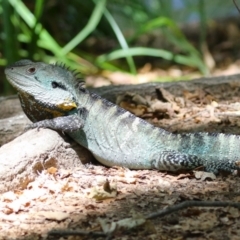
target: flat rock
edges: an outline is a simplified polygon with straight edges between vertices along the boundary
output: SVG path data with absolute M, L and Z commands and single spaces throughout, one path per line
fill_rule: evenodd
M 18 188 L 18 189 L 22 189 L 26 188 L 28 183 L 34 180 L 37 175 L 43 170 L 51 167 L 69 169 L 84 167 L 84 164 L 89 163 L 93 160 L 93 158 L 90 152 L 65 136 L 61 136 L 58 132 L 48 129 L 41 129 L 39 130 L 33 129 L 21 135 L 12 141 L 4 145 L 0 149 L 0 179 L 1 183 L 0 188 L 0 193 Z

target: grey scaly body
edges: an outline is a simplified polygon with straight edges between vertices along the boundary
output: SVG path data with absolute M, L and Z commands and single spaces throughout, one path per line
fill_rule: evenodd
M 21 60 L 6 68 L 5 72 L 7 77 L 10 82 L 18 91 L 19 97 L 24 111 L 30 120 L 34 122 L 30 127 L 46 127 L 65 132 L 81 145 L 87 148 L 91 151 L 98 161 L 105 165 L 110 166 L 118 165 L 134 169 L 155 169 L 173 171 L 181 169 L 192 169 L 202 165 L 209 171 L 217 173 L 220 170 L 234 171 L 235 169 L 239 169 L 240 141 L 239 136 L 231 135 L 202 133 L 182 134 L 173 134 L 156 127 L 137 117 L 125 110 L 93 93 L 84 88 L 82 82 L 79 82 L 74 74 L 63 66 L 47 64 L 39 62 L 33 62 L 29 60 Z

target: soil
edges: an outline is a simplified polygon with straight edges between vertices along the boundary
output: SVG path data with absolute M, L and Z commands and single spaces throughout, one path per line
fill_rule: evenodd
M 69 171 L 62 169 L 51 168 L 41 172 L 34 182 L 30 183 L 25 190 L 15 189 L 0 195 L 0 239 L 117 239 L 121 240 L 140 239 L 227 239 L 239 239 L 240 231 L 240 209 L 231 207 L 192 207 L 177 211 L 162 217 L 147 219 L 148 215 L 189 200 L 204 201 L 214 201 L 218 202 L 229 201 L 238 203 L 240 199 L 240 185 L 238 173 L 234 175 L 222 173 L 216 177 L 212 174 L 206 173 L 201 169 L 186 172 L 176 173 L 161 172 L 154 170 L 142 170 L 136 171 L 117 167 L 109 168 L 99 165 L 86 165 L 84 169 L 78 168 Z M 211 90 L 197 89 L 192 92 L 184 91 L 181 96 L 175 96 L 164 89 L 160 89 L 160 99 L 143 99 L 139 96 L 132 96 L 129 101 L 129 96 L 121 100 L 119 104 L 139 116 L 158 126 L 173 132 L 190 132 L 197 131 L 220 132 L 236 134 L 240 134 L 239 125 L 239 118 L 240 86 L 230 85 L 226 87 L 217 87 Z M 100 236 L 105 232 L 107 236 Z M 68 230 L 75 231 L 69 234 Z

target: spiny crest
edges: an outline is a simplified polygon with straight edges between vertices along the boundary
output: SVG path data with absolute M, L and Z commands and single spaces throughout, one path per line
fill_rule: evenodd
M 83 86 L 85 84 L 84 80 L 81 75 L 81 73 L 76 70 L 77 69 L 71 70 L 69 66 L 68 68 L 63 62 L 56 62 L 54 65 L 59 67 L 69 72 L 71 72 L 74 77 L 76 81 L 76 84 L 79 85 Z

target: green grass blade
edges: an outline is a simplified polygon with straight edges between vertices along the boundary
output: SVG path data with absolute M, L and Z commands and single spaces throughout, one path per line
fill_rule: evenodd
M 124 37 L 119 27 L 114 19 L 110 13 L 106 8 L 104 11 L 104 15 L 108 21 L 112 28 L 118 40 L 120 45 L 124 51 L 128 51 L 129 48 L 127 42 Z M 136 69 L 132 55 L 126 55 L 126 59 L 129 66 L 130 70 L 131 73 L 136 74 Z
M 126 57 L 127 56 L 148 56 L 161 57 L 168 60 L 172 60 L 173 58 L 173 54 L 170 52 L 165 50 L 148 48 L 142 47 L 134 47 L 136 48 L 121 49 L 115 50 L 108 54 L 104 54 L 100 56 L 96 59 L 97 61 L 97 63 L 102 63 L 104 62 L 113 60 Z
M 172 43 L 176 46 L 182 51 L 186 52 L 186 56 L 181 55 L 181 57 L 178 57 L 174 60 L 177 62 L 184 62 L 182 63 L 188 65 L 187 62 L 193 62 L 190 66 L 194 66 L 198 68 L 203 74 L 207 74 L 208 72 L 207 68 L 203 61 L 199 52 L 196 48 L 195 49 L 186 38 L 175 22 L 168 18 L 164 17 L 158 17 L 156 18 L 151 20 L 144 24 L 131 39 L 130 41 L 131 41 L 139 37 L 140 35 L 148 33 L 156 29 L 162 28 L 161 29 L 163 34 L 168 41 Z M 187 59 L 187 55 L 189 59 L 188 61 Z M 184 56 L 184 61 L 183 59 Z
M 66 55 L 69 52 L 79 44 L 94 30 L 95 30 L 103 14 L 104 8 L 105 10 L 106 0 L 98 0 L 94 9 L 87 24 L 71 41 L 62 48 L 61 53 L 62 55 Z
M 39 31 L 39 37 L 38 46 L 39 46 L 45 49 L 49 50 L 57 56 L 61 57 L 60 56 L 61 48 L 52 36 L 44 29 L 42 29 L 41 24 L 38 24 L 39 27 L 35 30 L 38 31 Z M 19 15 L 26 23 L 31 29 L 33 29 L 35 25 L 36 21 L 35 17 L 31 12 L 24 4 L 22 1 L 18 0 L 9 0 L 9 3 L 13 6 L 15 10 Z
M 176 55 L 169 51 L 161 49 L 157 49 L 141 47 L 134 47 L 136 48 L 122 49 L 116 50 L 108 54 L 105 54 L 100 56 L 96 59 L 96 63 L 100 65 L 108 61 L 115 60 L 120 58 L 124 58 L 127 56 L 148 56 L 159 57 L 167 60 L 171 60 L 176 62 L 182 64 L 195 67 L 199 67 L 199 63 L 196 59 L 191 56 L 185 56 L 180 54 L 176 54 Z
M 36 52 L 37 46 L 37 44 L 38 40 L 40 36 L 40 32 L 42 27 L 40 23 L 40 20 L 42 16 L 44 8 L 44 0 L 37 0 L 35 6 L 34 17 L 35 15 L 35 24 L 31 32 L 31 42 L 29 46 L 29 57 L 31 60 Z

